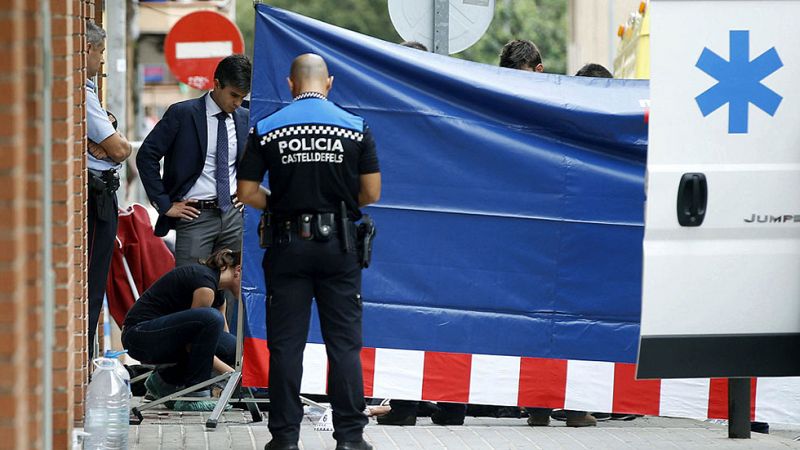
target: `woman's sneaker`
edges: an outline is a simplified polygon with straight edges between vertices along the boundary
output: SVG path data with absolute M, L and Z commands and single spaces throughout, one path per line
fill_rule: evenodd
M 217 400 L 201 400 L 195 401 L 179 400 L 174 402 L 174 404 L 171 409 L 175 411 L 182 411 L 186 412 L 190 411 L 201 412 L 206 412 L 213 411 L 217 404 Z M 229 410 L 233 407 L 230 405 L 226 405 L 224 410 Z
M 202 412 L 213 411 L 217 404 L 217 400 L 211 400 L 210 390 L 203 390 L 186 394 L 185 397 L 195 397 L 199 400 L 177 400 L 170 408 L 175 411 L 191 411 Z M 225 410 L 232 409 L 231 405 L 225 404 Z
M 178 387 L 167 383 L 162 379 L 158 373 L 154 371 L 147 378 L 144 383 L 144 384 L 147 389 L 147 397 L 149 396 L 151 400 L 157 400 L 178 391 Z

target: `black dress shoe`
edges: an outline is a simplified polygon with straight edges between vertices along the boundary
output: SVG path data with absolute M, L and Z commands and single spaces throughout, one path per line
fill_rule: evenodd
M 265 445 L 265 450 L 299 450 L 297 443 L 280 442 L 272 440 Z
M 377 423 L 380 425 L 413 426 L 416 424 L 416 415 L 413 413 L 409 414 L 399 413 L 395 410 L 391 410 L 388 414 L 381 416 L 377 416 Z
M 765 422 L 757 422 L 753 421 L 755 422 L 751 422 L 751 431 L 756 433 L 769 434 L 769 423 Z
M 373 450 L 373 448 L 370 444 L 363 440 L 355 442 L 337 442 L 336 450 Z
M 464 415 L 447 414 L 440 411 L 436 411 L 431 417 L 433 423 L 438 425 L 447 426 L 458 426 L 463 425 L 465 417 Z

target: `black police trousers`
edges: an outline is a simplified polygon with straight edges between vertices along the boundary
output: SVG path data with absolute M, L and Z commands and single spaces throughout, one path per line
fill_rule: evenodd
M 267 250 L 263 262 L 267 292 L 267 335 L 269 354 L 269 392 L 270 398 L 269 429 L 275 441 L 293 443 L 298 442 L 303 409 L 299 396 L 302 373 L 303 352 L 309 331 L 312 296 L 316 299 L 322 335 L 325 343 L 329 366 L 328 391 L 333 411 L 334 438 L 338 441 L 359 441 L 368 420 L 363 412 L 366 406 L 363 394 L 363 384 L 360 355 L 362 343 L 361 269 L 355 252 L 343 253 L 339 239 L 335 237 L 326 242 L 301 240 L 295 233 L 289 243 L 281 242 Z
M 112 192 L 94 193 L 90 187 L 88 191 L 88 216 L 87 220 L 88 228 L 87 242 L 88 246 L 88 355 L 90 360 L 95 357 L 94 352 L 94 343 L 106 288 L 117 232 L 118 219 L 116 194 Z M 98 211 L 98 202 L 106 202 L 103 217 Z

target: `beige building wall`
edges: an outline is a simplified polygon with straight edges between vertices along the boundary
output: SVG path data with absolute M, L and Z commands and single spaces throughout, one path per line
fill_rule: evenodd
M 613 72 L 613 60 L 619 40 L 616 33 L 619 25 L 625 24 L 632 13 L 638 10 L 641 0 L 569 0 L 568 13 L 568 24 L 569 28 L 567 48 L 567 75 L 574 75 L 576 71 L 586 63 L 596 63 L 601 64 Z

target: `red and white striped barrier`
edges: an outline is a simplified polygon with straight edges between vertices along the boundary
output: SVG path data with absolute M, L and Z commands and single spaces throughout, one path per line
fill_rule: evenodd
M 610 412 L 707 419 L 727 419 L 727 379 L 713 379 L 635 380 L 635 364 L 590 361 L 431 352 L 377 348 L 364 348 L 362 354 L 365 396 L 370 397 L 502 405 L 534 406 L 603 412 Z M 780 423 L 800 424 L 800 378 L 753 378 L 751 393 L 751 417 L 755 420 Z M 309 394 L 325 394 L 328 369 L 324 345 L 307 343 L 303 361 L 304 371 L 300 391 Z M 245 339 L 244 385 L 256 387 L 266 387 L 268 370 L 268 353 L 265 340 Z

